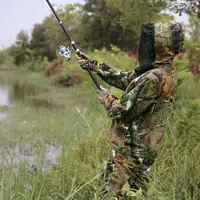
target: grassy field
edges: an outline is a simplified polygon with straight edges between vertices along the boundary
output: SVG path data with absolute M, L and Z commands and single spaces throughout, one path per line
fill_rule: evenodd
M 54 79 L 50 78 L 45 78 L 42 73 L 34 73 L 26 70 L 16 71 L 0 72 L 0 79 L 2 84 L 14 86 L 25 93 L 22 99 L 17 99 L 17 93 L 15 103 L 13 107 L 9 108 L 9 116 L 0 123 L 1 166 L 0 175 L 0 199 L 7 200 L 100 200 L 99 194 L 103 184 L 99 179 L 109 148 L 107 141 L 109 134 L 110 121 L 106 115 L 103 108 L 99 103 L 97 98 L 95 89 L 89 80 L 80 85 L 67 88 L 58 87 L 54 83 Z M 200 124 L 198 123 L 200 119 L 200 81 L 195 79 L 182 67 L 183 62 L 179 71 L 180 79 L 173 119 L 171 119 L 166 132 L 163 145 L 153 166 L 151 180 L 149 186 L 149 194 L 152 200 L 187 200 L 191 199 L 198 200 L 200 195 L 199 180 L 200 175 L 199 168 L 200 164 L 199 155 L 200 147 L 199 143 L 200 139 Z M 143 199 L 138 196 L 130 199 Z M 47 159 L 56 156 L 55 160 Z M 47 151 L 53 152 L 50 156 Z M 4 111 L 8 108 L 1 108 Z M 14 157 L 10 158 L 11 153 Z
M 109 123 L 103 109 L 99 104 L 96 95 L 96 91 L 89 81 L 83 84 L 69 88 L 64 88 L 56 86 L 52 80 L 45 78 L 42 74 L 23 71 L 15 71 L 13 72 L 4 72 L 0 74 L 1 83 L 15 86 L 17 80 L 17 88 L 28 94 L 21 100 L 17 99 L 15 105 L 9 109 L 9 117 L 0 122 L 0 143 L 2 151 L 2 159 L 5 164 L 2 168 L 1 175 L 1 192 L 0 199 L 57 199 L 62 199 L 62 195 L 68 195 L 71 186 L 76 187 L 74 181 L 80 181 L 80 186 L 83 181 L 88 181 L 94 176 L 96 176 L 96 164 L 100 162 L 101 157 L 105 156 L 107 152 L 103 152 L 99 148 L 103 145 L 99 142 L 104 139 L 105 131 L 109 125 Z M 57 148 L 60 152 L 58 158 L 53 166 L 56 170 L 50 171 L 53 169 L 44 172 L 47 164 L 45 158 L 46 145 L 50 145 Z M 17 163 L 11 161 L 7 152 L 12 153 L 16 151 L 19 152 L 18 158 L 19 166 L 15 166 Z M 28 159 L 20 160 L 20 155 L 25 153 L 28 154 L 34 154 L 30 163 Z M 75 171 L 82 168 L 81 174 L 76 175 Z M 39 193 L 41 186 L 43 193 Z M 85 160 L 89 166 L 86 168 Z M 2 112 L 7 109 L 2 107 Z M 81 155 L 76 155 L 78 150 Z M 34 174 L 28 172 L 34 170 Z M 60 173 L 64 173 L 62 179 Z M 46 183 L 42 186 L 44 179 Z M 61 184 L 63 188 L 59 190 Z M 74 161 L 69 163 L 70 159 Z M 86 177 L 80 175 L 88 175 Z M 70 196 L 69 199 L 74 199 Z M 105 148 L 105 141 L 103 143 Z

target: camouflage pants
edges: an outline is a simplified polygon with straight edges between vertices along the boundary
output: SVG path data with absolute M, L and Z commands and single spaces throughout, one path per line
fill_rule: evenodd
M 157 154 L 157 150 L 159 149 L 164 131 L 163 126 L 162 128 L 158 128 L 150 132 L 144 136 L 140 140 L 140 144 L 130 145 L 125 145 L 121 148 L 117 150 L 112 150 L 112 154 L 109 159 L 107 165 L 105 176 L 106 184 L 107 182 L 106 192 L 108 196 L 115 194 L 120 195 L 118 196 L 123 196 L 124 192 L 123 191 L 123 187 L 127 184 L 132 192 L 137 192 L 140 188 L 142 191 L 142 195 L 147 198 L 147 191 L 148 177 L 150 170 L 150 168 L 153 163 L 155 159 Z

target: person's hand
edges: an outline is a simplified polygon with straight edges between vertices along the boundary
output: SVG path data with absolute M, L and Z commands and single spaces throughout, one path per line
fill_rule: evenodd
M 101 104 L 103 104 L 107 110 L 108 109 L 109 109 L 115 99 L 116 101 L 117 99 L 115 96 L 110 94 L 109 90 L 108 90 L 102 86 L 100 86 L 100 90 L 97 91 L 99 100 L 100 100 Z
M 91 71 L 95 71 L 96 73 L 98 66 L 98 65 L 97 61 L 91 60 L 86 60 L 79 57 L 77 59 L 78 64 L 80 65 L 82 69 L 86 70 L 88 67 Z

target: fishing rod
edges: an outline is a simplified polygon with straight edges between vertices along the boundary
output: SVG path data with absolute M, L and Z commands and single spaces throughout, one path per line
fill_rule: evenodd
M 46 0 L 46 1 L 51 9 L 53 13 L 60 25 L 62 29 L 67 37 L 67 38 L 71 44 L 77 55 L 81 58 L 85 60 L 92 61 L 92 59 L 88 56 L 82 52 L 80 50 L 74 41 L 73 41 L 68 32 L 64 26 L 62 22 L 56 12 L 49 0 Z M 94 76 L 91 71 L 88 65 L 86 68 L 86 69 L 88 72 L 91 78 L 98 89 L 101 90 L 100 84 L 99 84 Z M 68 52 L 68 56 L 70 56 L 69 54 Z

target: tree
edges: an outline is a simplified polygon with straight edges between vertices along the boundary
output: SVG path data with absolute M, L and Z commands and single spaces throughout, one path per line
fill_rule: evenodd
M 181 17 L 182 13 L 184 13 L 188 14 L 190 18 L 190 31 L 191 29 L 190 33 L 192 37 L 193 41 L 197 41 L 199 37 L 200 30 L 199 30 L 200 12 L 200 0 L 168 0 L 168 2 L 167 4 L 169 9 L 174 12 L 179 14 Z
M 138 47 L 138 43 L 140 35 L 141 30 L 141 26 L 143 23 L 152 22 L 156 22 L 160 17 L 162 15 L 162 20 L 166 20 L 167 21 L 170 19 L 166 17 L 166 15 L 160 14 L 160 11 L 165 8 L 166 4 L 165 1 L 161 0 L 139 0 L 141 1 L 135 0 L 123 0 L 125 1 L 117 0 L 106 0 L 107 7 L 114 8 L 118 11 L 119 18 L 118 23 L 123 27 L 123 31 L 127 33 L 130 33 L 129 38 L 132 38 L 132 44 L 134 43 L 135 47 Z
M 122 37 L 123 31 L 122 33 L 122 28 L 118 22 L 119 20 L 119 13 L 116 9 L 107 7 L 105 0 L 87 0 L 83 8 L 84 12 L 83 19 L 83 26 L 80 28 L 82 29 L 85 42 L 90 48 L 95 49 L 99 49 L 103 47 L 110 48 L 110 44 L 113 44 L 118 46 L 122 46 Z
M 109 7 L 113 7 L 117 9 L 119 11 L 120 15 L 120 23 L 125 29 L 134 30 L 140 29 L 141 25 L 141 24 L 154 21 L 159 15 L 160 11 L 165 8 L 166 4 L 165 1 L 161 0 L 139 0 L 141 1 L 135 0 L 123 0 L 125 1 L 117 0 L 106 0 L 106 2 Z
M 17 46 L 22 46 L 20 47 L 26 48 L 29 44 L 29 36 L 26 32 L 22 30 L 22 31 L 19 32 L 16 38 L 16 42 L 15 42 Z
M 159 13 L 166 5 L 164 1 L 152 0 L 153 1 L 139 0 L 123 0 L 125 1 L 117 0 L 87 0 L 83 8 L 84 9 L 83 24 L 85 27 L 82 28 L 85 41 L 94 49 L 99 49 L 103 47 L 110 49 L 110 45 L 112 44 L 117 46 L 124 50 L 137 51 L 138 47 L 138 43 L 140 35 L 142 23 L 150 22 L 154 22 L 159 15 Z
M 197 17 L 200 18 L 200 0 L 168 0 L 167 4 L 169 9 L 174 12 L 179 14 L 181 16 L 182 12 L 183 13 L 191 14 L 189 13 L 193 12 L 197 13 Z
M 18 66 L 25 63 L 25 62 L 33 60 L 32 59 L 32 51 L 30 49 L 29 37 L 27 33 L 24 31 L 20 31 L 17 35 L 16 39 L 15 44 L 12 45 L 9 49 L 9 54 L 14 57 L 14 64 L 16 64 Z
M 55 53 L 55 49 L 53 52 L 50 48 L 50 45 L 48 40 L 45 34 L 45 26 L 42 24 L 35 24 L 34 28 L 32 32 L 32 34 L 31 47 L 34 52 L 34 54 L 35 60 L 39 58 L 40 57 L 45 57 L 45 56 L 49 58 L 50 59 L 54 59 L 56 55 Z
M 69 44 L 65 34 L 64 34 L 55 17 L 52 13 L 51 15 L 46 17 L 41 24 L 36 24 L 33 29 L 32 34 L 31 46 L 35 53 L 35 57 L 46 57 L 50 60 L 53 60 L 56 56 L 56 50 L 58 50 L 60 45 L 65 44 Z M 60 8 L 57 12 L 63 23 L 63 24 L 67 29 L 71 36 L 72 36 L 73 40 L 80 42 L 81 40 L 82 35 L 80 29 L 79 31 L 79 27 L 81 23 L 81 5 L 77 4 L 73 4 L 75 5 L 68 5 L 64 8 Z

